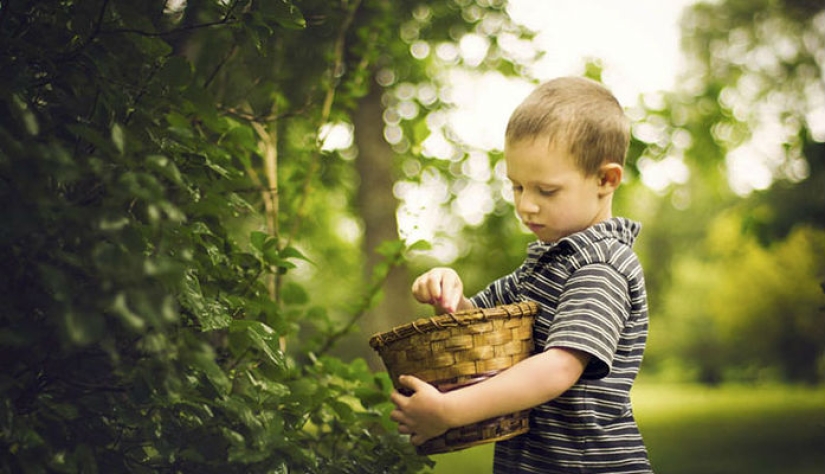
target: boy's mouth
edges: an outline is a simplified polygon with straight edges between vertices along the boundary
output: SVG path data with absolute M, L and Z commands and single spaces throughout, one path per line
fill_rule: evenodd
M 541 230 L 544 226 L 540 224 L 528 222 L 524 223 L 531 231 L 535 233 Z

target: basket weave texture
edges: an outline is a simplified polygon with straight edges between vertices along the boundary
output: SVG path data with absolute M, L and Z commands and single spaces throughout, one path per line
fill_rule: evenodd
M 490 308 L 477 308 L 418 320 L 372 336 L 369 342 L 381 357 L 396 389 L 403 393 L 410 392 L 398 382 L 399 375 L 412 375 L 433 385 L 443 393 L 477 383 L 506 369 L 531 355 L 533 350 L 532 327 L 539 306 L 533 302 L 522 302 Z M 449 430 L 441 436 L 431 439 L 417 448 L 419 454 L 434 454 L 463 449 L 480 444 L 504 440 L 528 431 L 529 410 L 516 413 Z

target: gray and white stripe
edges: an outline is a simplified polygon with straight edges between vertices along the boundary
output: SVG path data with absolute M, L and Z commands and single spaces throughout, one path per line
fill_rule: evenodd
M 591 361 L 579 381 L 559 398 L 532 409 L 530 433 L 497 444 L 494 467 L 496 473 L 510 473 L 647 474 L 652 473 L 645 447 L 633 416 L 629 393 L 642 361 L 648 330 L 648 314 L 646 293 L 642 267 L 631 247 L 640 229 L 639 223 L 622 218 L 612 218 L 550 245 L 538 242 L 530 245 L 524 263 L 512 273 L 494 282 L 471 299 L 477 306 L 487 307 L 527 300 L 537 301 L 541 306 L 541 312 L 533 328 L 537 351 L 562 346 L 591 354 Z

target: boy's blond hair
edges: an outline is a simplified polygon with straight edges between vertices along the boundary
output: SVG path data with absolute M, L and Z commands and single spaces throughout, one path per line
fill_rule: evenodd
M 506 131 L 506 143 L 511 144 L 524 140 L 546 137 L 550 146 L 567 146 L 567 151 L 575 158 L 577 167 L 588 176 L 596 174 L 603 163 L 610 162 L 624 165 L 630 138 L 630 125 L 619 102 L 610 91 L 596 81 L 579 77 L 563 77 L 543 83 L 528 96 L 515 110 L 511 116 Z

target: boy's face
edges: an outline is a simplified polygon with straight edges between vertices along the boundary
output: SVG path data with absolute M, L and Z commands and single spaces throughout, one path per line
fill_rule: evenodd
M 522 140 L 505 146 L 505 157 L 508 177 L 512 184 L 516 210 L 522 221 L 543 242 L 553 242 L 611 217 L 611 195 L 618 183 L 612 183 L 611 175 L 606 180 L 602 170 L 613 169 L 611 165 L 607 165 L 595 175 L 587 176 L 575 165 L 573 157 L 561 146 L 549 146 L 542 138 Z M 619 166 L 618 177 L 620 182 L 621 171 Z

